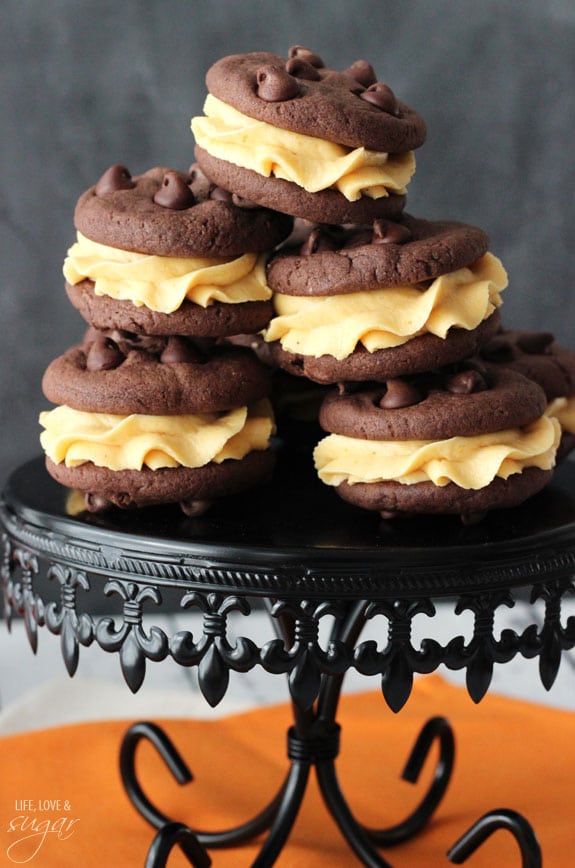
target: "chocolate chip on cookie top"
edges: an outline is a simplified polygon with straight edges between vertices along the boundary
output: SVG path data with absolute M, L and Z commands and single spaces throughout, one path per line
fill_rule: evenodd
M 390 153 L 409 151 L 422 145 L 426 135 L 425 123 L 416 112 L 397 99 L 388 85 L 378 80 L 372 66 L 367 61 L 358 61 L 343 72 L 327 68 L 317 54 L 301 46 L 291 46 L 286 58 L 267 52 L 231 55 L 218 60 L 207 72 L 206 83 L 211 94 L 248 116 L 278 127 L 354 148 L 359 147 Z
M 300 234 L 297 246 L 285 245 L 272 257 L 267 266 L 268 283 L 273 290 L 282 294 L 312 296 L 343 294 L 356 291 L 373 290 L 383 287 L 419 283 L 471 265 L 489 250 L 489 239 L 485 232 L 477 227 L 454 221 L 427 221 L 404 214 L 394 220 L 378 219 L 368 226 L 338 227 L 324 225 L 308 227 L 306 236 L 302 239 Z
M 124 166 L 111 166 L 95 185 L 81 195 L 76 206 L 74 220 L 76 228 L 85 236 L 95 242 L 133 252 L 172 257 L 216 257 L 237 256 L 247 252 L 261 252 L 272 248 L 289 234 L 293 221 L 287 216 L 259 207 L 232 195 L 209 180 L 195 163 L 187 174 L 165 167 L 156 167 L 134 177 Z
M 101 332 L 89 330 L 84 341 L 50 363 L 41 382 L 45 396 L 55 404 L 63 404 L 78 410 L 121 415 L 135 413 L 160 416 L 201 413 L 215 413 L 254 402 L 266 396 L 270 389 L 270 372 L 250 350 L 240 347 L 218 346 L 177 336 L 159 337 L 140 336 L 116 330 Z

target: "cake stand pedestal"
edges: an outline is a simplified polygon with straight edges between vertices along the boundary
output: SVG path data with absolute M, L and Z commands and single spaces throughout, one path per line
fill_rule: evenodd
M 138 811 L 158 830 L 151 844 L 145 868 L 163 866 L 173 846 L 180 846 L 194 865 L 210 865 L 209 849 L 237 845 L 267 831 L 255 867 L 273 865 L 295 824 L 313 766 L 327 809 L 362 865 L 389 866 L 379 851 L 421 831 L 446 791 L 454 763 L 454 737 L 448 720 L 438 715 L 425 723 L 407 761 L 403 777 L 415 782 L 433 743 L 439 743 L 439 757 L 430 787 L 404 822 L 382 829 L 365 828 L 354 816 L 338 781 L 336 766 L 340 736 L 336 711 L 346 671 L 379 677 L 384 701 L 397 713 L 409 698 L 415 673 L 431 673 L 442 665 L 466 672 L 467 691 L 478 703 L 489 688 L 495 664 L 504 664 L 518 655 L 538 659 L 541 682 L 549 690 L 557 675 L 563 651 L 575 647 L 575 618 L 561 619 L 561 601 L 575 586 L 575 465 L 565 462 L 548 488 L 517 509 L 490 513 L 480 524 L 466 526 L 454 517 L 417 518 L 389 522 L 345 504 L 316 480 L 306 455 L 286 454 L 270 484 L 222 502 L 201 518 L 188 518 L 175 507 L 102 515 L 72 514 L 74 497 L 46 475 L 41 458 L 21 466 L 9 479 L 0 506 L 3 540 L 2 580 L 6 620 L 21 616 L 34 652 L 40 626 L 59 636 L 64 662 L 71 676 L 76 671 L 81 647 L 94 643 L 118 655 L 124 678 L 134 692 L 143 684 L 147 662 L 171 658 L 183 666 L 196 667 L 200 691 L 212 707 L 225 696 L 231 671 L 246 673 L 258 665 L 269 673 L 287 676 L 294 717 L 287 733 L 288 770 L 278 793 L 255 817 L 238 827 L 215 832 L 192 829 L 167 817 L 143 791 L 135 770 L 135 753 L 143 738 L 153 744 L 181 784 L 192 775 L 168 736 L 152 722 L 138 722 L 126 732 L 120 751 L 120 767 L 126 792 Z M 507 828 L 516 836 L 525 867 L 541 865 L 539 844 L 527 820 L 510 809 L 498 809 L 482 817 L 451 849 L 447 858 L 460 864 L 494 829 Z M 201 637 L 182 629 L 170 637 L 159 626 L 144 626 L 144 607 L 174 605 L 199 610 L 204 620 Z M 434 619 L 437 601 L 452 609 L 453 633 L 446 645 L 427 637 L 414 646 L 411 627 L 416 615 Z M 495 616 L 500 606 L 512 607 L 519 598 L 532 604 L 533 621 L 520 634 L 508 628 L 496 635 Z M 251 612 L 266 606 L 276 635 L 260 646 L 249 634 Z M 121 602 L 120 615 L 97 615 L 99 594 Z M 360 639 L 364 625 L 374 618 L 381 624 L 381 642 Z M 240 613 L 246 634 L 230 641 L 228 620 Z M 461 635 L 458 615 L 471 611 L 474 627 L 470 639 Z M 322 639 L 322 625 L 330 624 L 326 639 Z M 543 619 L 534 609 L 543 600 Z

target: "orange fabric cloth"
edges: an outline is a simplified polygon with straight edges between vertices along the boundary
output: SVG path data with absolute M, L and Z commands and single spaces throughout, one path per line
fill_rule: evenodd
M 454 774 L 442 803 L 427 827 L 411 842 L 381 852 L 396 868 L 431 868 L 450 864 L 445 855 L 450 846 L 483 813 L 503 806 L 521 812 L 536 829 L 546 868 L 563 868 L 575 864 L 575 831 L 572 800 L 575 759 L 575 714 L 488 694 L 476 707 L 462 688 L 453 687 L 434 674 L 417 680 L 410 700 L 398 716 L 389 711 L 379 691 L 342 696 L 337 720 L 342 724 L 342 744 L 337 766 L 339 780 L 356 816 L 371 827 L 393 825 L 411 810 L 430 775 L 435 746 L 417 785 L 402 781 L 401 770 L 419 730 L 428 718 L 439 714 L 450 719 L 457 740 Z M 119 744 L 129 722 L 114 721 L 65 726 L 0 738 L 0 866 L 27 863 L 34 868 L 142 868 L 155 831 L 134 811 L 123 790 L 118 771 Z M 191 768 L 195 780 L 180 788 L 148 743 L 139 744 L 137 760 L 143 790 L 165 814 L 196 827 L 211 830 L 237 824 L 257 813 L 275 792 L 286 771 L 285 743 L 292 712 L 287 704 L 213 720 L 159 720 Z M 346 868 L 358 864 L 323 804 L 312 769 L 304 801 L 288 843 L 276 864 L 281 866 Z M 467 860 L 471 868 L 520 865 L 519 848 L 508 831 L 499 830 Z M 262 840 L 237 849 L 211 851 L 214 866 L 250 866 Z M 21 816 L 49 821 L 55 831 L 22 841 Z M 169 868 L 189 865 L 177 847 L 168 860 Z M 30 814 L 26 800 L 32 800 L 38 811 Z

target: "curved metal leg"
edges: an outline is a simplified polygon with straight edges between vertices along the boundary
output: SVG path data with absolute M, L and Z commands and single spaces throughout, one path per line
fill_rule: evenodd
M 157 830 L 175 822 L 157 808 L 146 796 L 139 782 L 135 768 L 135 755 L 138 744 L 145 739 L 154 746 L 180 785 L 190 782 L 193 778 L 192 773 L 166 733 L 158 726 L 149 722 L 138 722 L 130 727 L 125 734 L 120 750 L 120 772 L 127 795 L 140 814 Z M 205 831 L 189 828 L 202 845 L 214 847 L 223 847 L 242 843 L 258 835 L 270 827 L 284 801 L 286 789 L 289 783 L 289 774 L 277 793 L 267 806 L 254 817 L 242 824 L 227 830 Z
M 178 844 L 194 868 L 209 868 L 211 860 L 208 854 L 201 845 L 191 830 L 185 825 L 178 823 L 172 823 L 163 827 L 156 835 L 148 852 L 144 868 L 165 868 L 169 855 L 175 846 Z
M 415 836 L 428 821 L 445 793 L 452 771 L 454 759 L 454 741 L 451 728 L 444 718 L 432 718 L 424 727 L 420 733 L 404 769 L 403 778 L 416 783 L 432 743 L 437 738 L 440 742 L 440 756 L 431 785 L 419 804 L 406 819 L 396 825 L 381 829 L 373 829 L 365 826 L 355 819 L 340 788 L 333 760 L 316 762 L 316 772 L 324 800 L 346 839 L 356 854 L 369 866 L 387 865 L 375 850 L 373 844 L 380 846 L 392 846 Z
M 361 825 L 352 815 L 339 786 L 334 766 L 320 769 L 319 763 L 317 770 L 324 799 L 348 840 L 352 843 L 343 825 L 348 829 L 353 829 L 354 836 L 361 832 L 361 839 L 368 839 L 379 846 L 391 846 L 411 838 L 421 830 L 435 811 L 446 791 L 453 769 L 455 753 L 455 743 L 451 726 L 445 718 L 437 717 L 430 719 L 423 727 L 413 747 L 402 774 L 403 780 L 416 783 L 434 741 L 439 741 L 440 754 L 432 782 L 417 807 L 401 822 L 393 826 L 380 829 L 372 829 Z M 318 716 L 326 726 L 334 723 L 344 677 L 343 673 L 324 679 L 318 703 Z M 346 618 L 334 628 L 334 637 L 353 648 L 366 621 L 365 614 L 367 601 L 359 601 L 350 607 Z
M 434 740 L 439 740 L 440 754 L 433 778 L 428 790 L 416 808 L 401 822 L 393 826 L 379 830 L 369 829 L 368 833 L 371 839 L 380 845 L 391 846 L 407 840 L 415 835 L 422 829 L 436 809 L 446 791 L 453 769 L 455 753 L 455 744 L 451 726 L 445 718 L 437 717 L 429 719 L 420 732 L 405 766 L 402 777 L 413 784 L 417 781 Z
M 496 830 L 502 828 L 509 829 L 519 844 L 522 860 L 522 868 L 542 868 L 542 857 L 539 843 L 532 827 L 522 815 L 509 809 L 498 809 L 482 816 L 452 847 L 447 854 L 450 861 L 456 864 L 461 864 Z
M 345 838 L 362 863 L 370 868 L 391 868 L 390 864 L 377 852 L 371 842 L 371 837 L 368 831 L 354 818 L 342 793 L 337 779 L 334 762 L 331 760 L 316 762 L 316 772 L 321 791 L 325 802 Z
M 281 810 L 285 799 L 285 794 L 290 782 L 289 772 L 278 792 L 266 807 L 252 818 L 244 823 L 226 830 L 212 831 L 193 830 L 199 841 L 207 847 L 220 848 L 241 844 L 257 836 L 271 827 L 276 817 Z
M 268 868 L 275 862 L 283 847 L 290 833 L 300 808 L 308 781 L 310 766 L 309 762 L 303 761 L 295 761 L 291 765 L 287 780 L 283 790 L 283 798 L 275 817 L 274 822 L 258 856 L 252 864 L 252 868 Z
M 160 727 L 150 722 L 142 721 L 131 726 L 125 734 L 121 745 L 120 756 L 120 774 L 128 796 L 140 814 L 153 826 L 158 830 L 172 821 L 151 803 L 143 791 L 137 777 L 135 767 L 135 754 L 138 744 L 144 739 L 150 742 L 160 755 L 179 784 L 183 785 L 193 779 L 191 772 L 169 738 Z

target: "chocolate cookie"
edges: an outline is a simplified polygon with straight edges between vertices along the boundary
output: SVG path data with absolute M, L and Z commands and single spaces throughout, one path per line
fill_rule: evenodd
M 81 410 L 127 415 L 144 407 L 147 414 L 166 415 L 190 413 L 214 413 L 253 402 L 269 394 L 271 373 L 250 350 L 239 347 L 202 347 L 196 342 L 182 337 L 158 338 L 139 337 L 118 331 L 98 333 L 93 329 L 84 341 L 53 361 L 45 371 L 42 383 L 44 395 L 55 404 L 63 404 Z
M 432 334 L 419 335 L 398 346 L 369 352 L 361 345 L 347 358 L 339 359 L 329 354 L 313 357 L 291 352 L 283 349 L 279 341 L 271 343 L 270 350 L 273 358 L 278 366 L 295 376 L 303 377 L 324 385 L 341 382 L 384 381 L 388 379 L 426 371 L 451 364 L 476 354 L 487 340 L 500 329 L 500 314 L 496 311 L 473 329 L 451 328 L 445 339 Z
M 480 228 L 457 222 L 420 220 L 404 213 L 396 221 L 376 220 L 371 226 L 308 226 L 306 236 L 299 235 L 297 246 L 284 244 L 281 250 L 268 261 L 267 270 L 268 283 L 273 290 L 282 294 L 305 296 L 322 296 L 378 289 L 382 287 L 419 283 L 470 265 L 489 250 L 489 238 Z
M 393 514 L 436 513 L 461 514 L 465 519 L 491 509 L 515 506 L 542 488 L 551 479 L 559 437 L 559 425 L 544 414 L 548 402 L 539 386 L 516 372 L 474 361 L 416 377 L 392 380 L 385 384 L 332 391 L 324 400 L 320 412 L 320 425 L 330 433 L 315 449 L 314 456 L 320 479 L 334 487 L 342 498 L 358 506 L 379 512 L 386 518 Z
M 219 464 L 212 463 L 196 468 L 185 467 L 150 469 L 113 471 L 88 462 L 76 467 L 68 467 L 63 463 L 56 463 L 47 457 L 46 466 L 49 473 L 61 484 L 85 492 L 86 510 L 92 512 L 103 512 L 114 506 L 122 509 L 139 508 L 162 504 L 179 503 L 183 511 L 190 516 L 200 515 L 217 499 L 237 493 L 267 480 L 274 469 L 275 455 L 269 450 L 250 452 L 240 460 L 227 460 Z
M 465 437 L 525 426 L 544 413 L 547 405 L 542 390 L 532 381 L 513 371 L 486 365 L 470 360 L 443 370 L 404 378 L 391 379 L 381 384 L 368 384 L 339 391 L 331 390 L 322 402 L 319 419 L 324 430 L 350 437 L 372 440 L 441 440 L 459 436 Z
M 230 55 L 219 60 L 206 72 L 206 84 L 209 92 L 248 116 L 294 132 L 323 139 L 353 148 L 360 147 L 391 153 L 403 152 L 417 148 L 425 142 L 426 132 L 424 121 L 415 111 L 396 99 L 388 86 L 379 81 L 371 64 L 360 60 L 342 72 L 326 68 L 318 55 L 301 46 L 291 46 L 287 59 L 268 52 Z
M 460 515 L 464 523 L 473 523 L 483 518 L 486 513 L 494 509 L 505 509 L 517 506 L 543 489 L 552 478 L 553 471 L 531 467 L 506 479 L 496 478 L 488 485 L 478 490 L 468 490 L 451 483 L 439 488 L 430 481 L 407 486 L 393 481 L 371 484 L 359 483 L 352 485 L 344 481 L 337 488 L 338 495 L 347 502 L 361 508 L 381 513 L 383 518 L 389 519 L 420 514 L 435 514 Z
M 562 460 L 575 449 L 575 352 L 557 343 L 551 333 L 516 329 L 501 331 L 482 348 L 482 357 L 491 363 L 500 365 L 518 371 L 538 384 L 544 391 L 549 403 L 548 412 L 556 417 L 561 424 L 562 436 L 558 452 L 558 460 Z
M 236 304 L 214 302 L 205 308 L 193 302 L 184 301 L 177 310 L 169 313 L 152 310 L 145 306 L 136 306 L 131 301 L 96 295 L 94 281 L 84 280 L 75 285 L 65 284 L 67 296 L 86 322 L 101 330 L 118 329 L 144 335 L 167 335 L 202 337 L 216 337 L 259 331 L 267 325 L 273 314 L 272 301 L 249 301 Z
M 164 167 L 155 167 L 134 178 L 124 166 L 110 166 L 95 185 L 81 195 L 75 208 L 74 224 L 83 235 L 96 242 L 129 251 L 168 257 L 219 257 L 238 256 L 246 252 L 262 252 L 271 249 L 288 235 L 291 229 L 291 220 L 286 216 L 241 200 L 216 185 L 196 166 L 191 167 L 188 174 Z
M 271 176 L 267 177 L 247 168 L 238 166 L 210 155 L 207 151 L 196 145 L 194 149 L 195 158 L 205 171 L 209 173 L 223 187 L 271 209 L 319 223 L 337 224 L 344 223 L 364 223 L 382 217 L 394 219 L 400 215 L 406 203 L 406 195 L 393 194 L 375 200 L 365 196 L 355 201 L 348 201 L 338 190 L 331 189 L 309 192 L 293 182 Z
M 286 59 L 266 51 L 224 57 L 207 70 L 206 83 L 210 94 L 205 107 L 207 118 L 194 118 L 192 128 L 197 142 L 196 159 L 221 186 L 280 211 L 325 223 L 364 222 L 379 216 L 396 216 L 404 207 L 405 187 L 413 170 L 413 163 L 405 176 L 406 163 L 402 160 L 399 174 L 393 164 L 395 156 L 407 154 L 424 143 L 426 133 L 425 124 L 419 115 L 397 99 L 387 84 L 379 82 L 372 66 L 364 61 L 358 61 L 343 72 L 327 69 L 318 55 L 300 46 L 292 46 Z M 325 155 L 329 169 L 320 179 L 316 172 L 312 181 L 286 163 L 277 155 L 288 138 L 277 135 L 278 130 L 301 137 L 288 151 L 302 155 L 307 146 L 310 150 L 308 164 L 320 158 L 312 140 L 338 145 L 337 156 L 345 157 L 357 148 L 377 154 L 369 165 L 383 166 L 382 155 L 390 155 L 387 167 L 393 174 L 374 195 L 369 191 L 342 192 L 331 177 L 336 152 Z M 247 119 L 248 136 L 254 119 L 267 126 L 258 130 L 259 156 L 238 153 L 237 144 L 251 146 L 249 141 L 233 135 Z M 271 129 L 272 147 L 264 154 L 261 129 Z M 237 112 L 228 120 L 223 118 L 219 107 L 221 103 Z M 223 149 L 219 137 L 222 119 L 226 133 L 226 143 Z
M 86 509 L 100 513 L 113 505 L 124 508 L 179 502 L 187 514 L 200 514 L 217 498 L 258 484 L 268 477 L 276 459 L 269 442 L 274 427 L 270 404 L 264 400 L 225 412 L 197 414 L 151 415 L 141 411 L 123 415 L 78 410 L 62 405 L 40 415 L 40 422 L 44 429 L 41 436 L 48 471 L 58 481 L 85 494 Z

